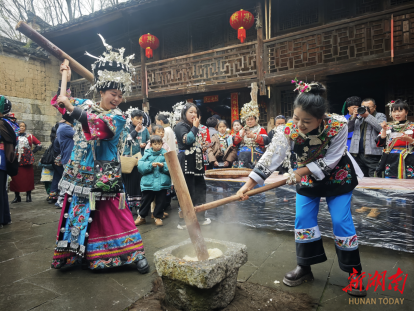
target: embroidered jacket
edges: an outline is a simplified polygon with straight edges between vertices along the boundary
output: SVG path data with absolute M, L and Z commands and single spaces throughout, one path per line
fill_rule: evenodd
M 414 123 L 409 121 L 403 121 L 405 122 L 389 123 L 388 126 L 386 138 L 382 138 L 380 133 L 376 139 L 377 147 L 384 147 L 384 151 L 377 169 L 377 175 L 380 176 L 384 171 L 384 176 L 388 178 L 409 179 L 414 177 L 414 147 L 413 145 L 399 139 L 398 138 L 404 134 L 414 137 Z
M 282 163 L 285 166 L 290 166 L 290 154 L 292 149 L 297 155 L 297 163 L 299 168 L 306 166 L 312 173 L 311 175 L 302 177 L 301 183 L 296 187 L 299 194 L 311 196 L 329 196 L 342 194 L 351 191 L 358 184 L 356 174 L 362 178 L 363 175 L 356 163 L 347 151 L 346 145 L 348 132 L 346 119 L 342 116 L 336 115 L 326 115 L 323 129 L 319 134 L 317 129 L 306 135 L 299 132 L 295 124 L 291 123 L 278 127 L 271 143 L 251 174 L 249 176 L 261 185 Z
M 268 136 L 266 130 L 258 125 L 257 125 L 250 129 L 250 132 L 257 135 L 256 139 L 248 138 L 246 136 L 242 138 L 239 133 L 241 132 L 239 132 L 235 135 L 233 137 L 233 143 L 235 147 L 239 146 L 240 147 L 245 147 L 245 146 L 250 148 L 263 147 L 269 143 L 269 141 Z
M 71 157 L 66 167 L 59 185 L 60 190 L 72 194 L 83 197 L 88 197 L 91 189 L 94 178 L 93 168 L 94 166 L 93 150 L 94 148 L 97 160 L 115 161 L 118 157 L 118 147 L 120 148 L 122 144 L 118 145 L 120 137 L 126 123 L 126 119 L 122 112 L 117 108 L 113 110 L 105 111 L 99 110 L 99 105 L 89 100 L 72 98 L 71 101 L 75 108 L 71 115 L 75 119 L 74 128 L 75 132 L 74 137 L 74 148 L 72 152 Z M 56 107 L 62 114 L 66 113 L 66 109 L 58 107 L 52 100 L 52 105 Z
M 399 140 L 398 141 L 398 137 L 404 134 L 409 135 L 413 138 L 414 136 L 414 122 L 406 121 L 395 124 L 388 123 L 388 127 L 386 132 L 387 134 L 386 138 L 381 138 L 381 132 L 376 139 L 377 147 L 385 147 L 384 152 L 389 152 L 395 147 L 407 147 L 407 142 Z

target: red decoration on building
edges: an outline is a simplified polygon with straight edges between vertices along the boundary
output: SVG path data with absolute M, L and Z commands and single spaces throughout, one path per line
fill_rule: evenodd
M 218 95 L 214 95 L 212 96 L 204 96 L 203 102 L 206 103 L 218 102 L 219 100 Z
M 251 28 L 253 26 L 254 22 L 254 18 L 253 14 L 248 11 L 242 10 L 236 12 L 232 15 L 230 19 L 230 23 L 231 27 L 237 30 L 238 30 L 238 39 L 243 43 L 246 38 L 246 30 Z
M 147 58 L 152 58 L 153 56 L 153 50 L 157 49 L 159 46 L 159 39 L 155 36 L 148 33 L 149 34 L 142 35 L 139 40 L 139 44 L 144 50 L 145 48 L 145 54 Z
M 232 124 L 235 120 L 239 120 L 240 119 L 239 116 L 238 97 L 238 93 L 231 93 L 231 120 Z

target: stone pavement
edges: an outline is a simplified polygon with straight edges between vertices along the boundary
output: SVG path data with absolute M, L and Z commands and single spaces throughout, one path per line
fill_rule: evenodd
M 165 220 L 163 227 L 156 227 L 152 223 L 139 227 L 143 239 L 147 257 L 151 265 L 151 272 L 146 275 L 139 275 L 134 265 L 113 269 L 108 271 L 91 272 L 76 268 L 63 272 L 50 268 L 60 210 L 45 202 L 46 195 L 41 185 L 37 185 L 38 190 L 33 193 L 34 202 L 13 204 L 11 210 L 13 223 L 0 230 L 0 310 L 17 311 L 30 310 L 97 310 L 122 311 L 151 290 L 151 282 L 156 275 L 153 262 L 153 255 L 155 251 L 188 239 L 188 232 L 176 229 L 177 222 L 176 201 L 174 201 L 171 217 Z M 249 257 L 247 263 L 240 269 L 239 281 L 245 281 L 289 291 L 309 294 L 320 304 L 316 309 L 321 311 L 340 310 L 414 310 L 414 255 L 390 250 L 360 246 L 363 271 L 370 273 L 387 271 L 387 278 L 396 273 L 399 267 L 407 276 L 404 294 L 388 289 L 389 279 L 384 292 L 380 287 L 375 293 L 372 287 L 368 292 L 369 302 L 377 304 L 361 305 L 341 290 L 347 283 L 347 275 L 338 268 L 333 239 L 323 238 L 328 260 L 321 264 L 313 266 L 314 282 L 290 289 L 282 284 L 284 274 L 295 267 L 295 245 L 292 233 L 255 229 L 239 225 L 224 225 L 213 222 L 210 226 L 201 227 L 205 237 L 247 244 Z M 395 304 L 396 297 L 401 304 Z

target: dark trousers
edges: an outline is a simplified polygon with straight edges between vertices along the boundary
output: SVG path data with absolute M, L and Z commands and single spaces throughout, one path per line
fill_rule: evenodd
M 189 174 L 184 175 L 189 192 L 192 202 L 194 207 L 206 203 L 206 192 L 207 188 L 204 176 L 197 176 Z M 205 220 L 205 216 L 206 212 L 196 213 L 197 218 L 199 222 L 203 222 Z M 179 224 L 185 224 L 184 219 L 179 218 Z
M 62 177 L 64 171 L 64 167 L 62 166 L 58 166 L 54 164 L 52 164 L 54 172 L 51 188 L 50 186 L 50 192 L 58 193 L 58 185 Z
M 6 224 L 10 223 L 11 219 L 9 206 L 7 190 L 6 189 L 7 179 L 7 175 L 6 171 L 2 170 L 0 170 L 0 224 Z
M 365 155 L 361 153 L 358 154 L 358 155 L 354 157 L 357 163 L 361 169 L 364 174 L 364 177 L 376 177 L 375 172 L 381 158 L 381 156 L 373 155 Z
M 151 209 L 151 204 L 155 197 L 156 198 L 154 211 L 153 214 L 154 218 L 158 218 L 162 219 L 164 211 L 164 209 L 166 206 L 167 191 L 165 188 L 164 190 L 156 191 L 146 190 L 148 191 L 142 191 L 142 197 L 141 206 L 139 209 L 139 214 L 143 219 L 147 216 Z

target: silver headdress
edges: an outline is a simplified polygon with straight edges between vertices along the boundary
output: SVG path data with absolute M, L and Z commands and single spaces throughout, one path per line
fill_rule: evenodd
M 258 87 L 256 82 L 255 82 L 251 84 L 251 91 L 250 96 L 251 94 L 251 100 L 249 103 L 245 103 L 242 108 L 240 113 L 241 121 L 245 122 L 248 117 L 255 117 L 258 122 L 260 114 L 258 105 L 257 101 L 257 97 Z
M 172 107 L 173 109 L 173 121 L 169 124 L 171 124 L 171 127 L 173 127 L 180 121 L 181 117 L 181 112 L 184 107 L 186 103 L 187 102 L 180 102 L 178 103 Z
M 125 48 L 118 49 L 119 52 L 113 51 L 112 46 L 106 43 L 104 38 L 99 34 L 98 34 L 102 41 L 107 51 L 102 54 L 101 56 L 97 57 L 86 52 L 85 54 L 98 60 L 92 65 L 92 69 L 94 76 L 94 83 L 90 88 L 89 93 L 95 90 L 120 89 L 127 97 L 132 90 L 131 86 L 134 82 L 131 75 L 135 75 L 135 69 L 130 62 L 136 56 L 133 54 L 124 58 L 123 55 L 125 51 Z
M 165 111 L 161 111 L 156 115 L 162 115 L 160 114 L 167 116 L 167 118 L 171 127 L 173 126 L 174 120 L 174 113 Z

